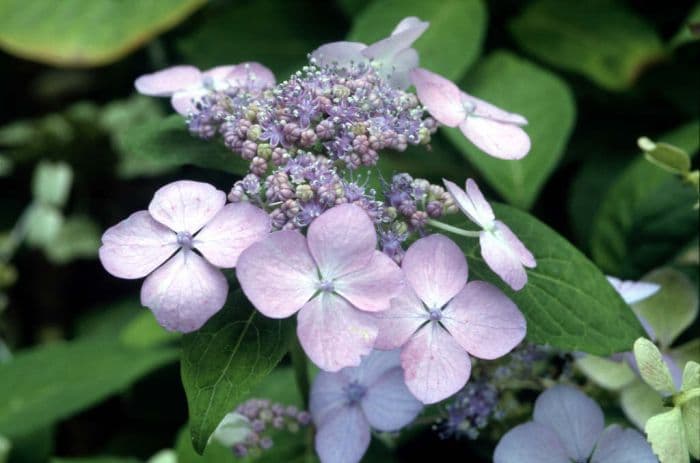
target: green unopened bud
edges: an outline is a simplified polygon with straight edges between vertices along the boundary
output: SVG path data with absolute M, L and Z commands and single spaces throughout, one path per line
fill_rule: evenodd
M 403 234 L 408 232 L 408 227 L 406 223 L 402 221 L 397 221 L 392 223 L 391 228 L 392 231 L 397 234 Z
M 257 150 L 257 156 L 263 159 L 268 160 L 269 160 L 272 154 L 272 149 L 270 145 L 266 143 L 262 143 L 258 145 Z
M 683 150 L 675 146 L 665 143 L 655 143 L 645 137 L 638 139 L 638 145 L 645 153 L 645 157 L 648 161 L 661 168 L 669 172 L 676 174 L 685 174 L 690 171 L 691 163 L 689 155 Z
M 249 120 L 251 122 L 255 122 L 257 119 L 257 115 L 258 113 L 256 109 L 252 107 L 250 107 L 245 111 L 244 115 L 245 119 Z
M 297 199 L 304 202 L 309 201 L 313 199 L 314 193 L 310 185 L 306 184 L 302 184 L 297 186 L 295 192 Z
M 351 91 L 347 86 L 337 84 L 333 86 L 332 93 L 334 97 L 340 98 L 344 98 L 348 97 L 351 93 Z
M 385 208 L 385 213 L 387 217 L 391 220 L 395 220 L 397 218 L 398 214 L 398 213 L 395 207 L 390 206 Z
M 418 135 L 419 143 L 425 145 L 429 144 L 431 140 L 431 134 L 429 129 L 425 127 L 421 127 L 418 131 Z
M 351 128 L 351 132 L 356 135 L 364 135 L 367 131 L 367 127 L 365 123 L 361 122 L 358 122 L 353 124 Z
M 254 124 L 248 128 L 246 135 L 248 140 L 255 141 L 257 141 L 260 136 L 262 133 L 262 129 L 260 125 Z

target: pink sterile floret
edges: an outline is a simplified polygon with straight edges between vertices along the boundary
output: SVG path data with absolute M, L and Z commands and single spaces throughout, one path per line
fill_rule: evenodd
M 486 153 L 497 158 L 513 160 L 521 159 L 530 151 L 531 143 L 528 134 L 520 127 L 527 124 L 527 120 L 521 115 L 505 111 L 487 102 L 462 92 L 455 84 L 443 77 L 422 68 L 417 68 L 410 71 L 411 83 L 415 86 L 419 100 L 437 121 L 449 127 L 459 127 L 465 137 Z
M 416 241 L 407 251 L 401 265 L 407 284 L 399 296 L 393 299 L 389 310 L 376 314 L 380 324 L 380 332 L 376 344 L 377 349 L 394 349 L 402 346 L 401 360 L 407 386 L 418 399 L 427 404 L 440 401 L 459 391 L 468 381 L 471 368 L 469 354 L 481 359 L 494 359 L 506 354 L 522 341 L 526 332 L 526 321 L 515 304 L 493 285 L 482 281 L 467 282 L 468 269 L 466 259 L 456 244 L 443 235 L 434 234 Z
M 401 271 L 392 259 L 376 249 L 376 232 L 370 219 L 360 206 L 343 204 L 328 210 L 310 224 L 306 238 L 297 231 L 284 231 L 274 232 L 242 253 L 237 268 L 237 277 L 245 294 L 255 307 L 266 316 L 274 318 L 286 318 L 299 311 L 297 333 L 303 348 L 311 360 L 322 369 L 332 371 L 360 364 L 361 356 L 370 353 L 377 336 L 376 320 L 368 313 L 389 309 L 391 297 L 397 294 L 402 285 Z
M 99 253 L 102 264 L 108 272 L 119 278 L 134 279 L 147 276 L 141 291 L 141 304 L 151 309 L 162 326 L 172 331 L 189 332 L 199 329 L 206 321 L 223 307 L 228 293 L 228 283 L 218 268 L 235 268 L 240 253 L 248 246 L 264 237 L 270 231 L 270 219 L 263 210 L 246 203 L 226 205 L 225 193 L 206 183 L 190 181 L 177 181 L 160 188 L 156 193 L 147 210 L 136 212 L 104 233 Z
M 457 206 L 469 219 L 482 228 L 479 238 L 482 257 L 490 268 L 513 289 L 517 291 L 524 287 L 528 279 L 525 267 L 532 268 L 536 267 L 536 262 L 532 254 L 506 224 L 496 219 L 493 211 L 476 184 L 472 179 L 468 179 L 464 190 L 448 180 L 443 180 L 446 187 L 455 200 Z

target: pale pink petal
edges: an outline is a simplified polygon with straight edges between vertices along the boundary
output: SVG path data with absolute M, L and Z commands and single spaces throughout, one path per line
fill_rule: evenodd
M 487 154 L 500 159 L 513 160 L 517 160 L 522 158 L 529 152 L 531 145 L 530 139 L 526 132 L 520 127 L 516 125 L 508 123 L 504 123 L 481 117 L 475 116 L 469 116 L 464 121 L 459 124 L 460 129 L 465 136 L 475 145 Z
M 237 68 L 237 65 L 220 65 L 203 72 L 202 75 L 203 79 L 212 79 L 210 83 L 214 85 L 214 88 L 216 88 L 218 83 L 225 83 L 229 74 Z
M 377 329 L 376 322 L 371 315 L 355 309 L 344 299 L 334 294 L 322 291 L 299 310 L 297 332 L 301 344 L 308 357 L 320 368 L 326 371 L 336 371 L 349 366 L 356 366 L 360 364 L 362 356 L 366 355 L 371 351 L 377 336 Z
M 571 461 L 557 434 L 546 426 L 533 422 L 527 422 L 513 428 L 503 436 L 496 447 L 493 459 L 493 463 L 570 463 Z
M 242 87 L 252 91 L 260 91 L 266 88 L 273 87 L 276 82 L 275 77 L 271 70 L 259 63 L 255 62 L 246 62 L 236 65 L 226 77 L 229 84 L 234 87 Z
M 326 67 L 335 65 L 341 68 L 348 68 L 354 64 L 369 62 L 368 59 L 362 55 L 362 51 L 366 48 L 365 44 L 357 42 L 340 41 L 323 45 L 312 52 L 311 57 L 315 61 L 318 66 Z
M 412 16 L 404 18 L 400 21 L 392 32 L 392 35 L 400 34 L 408 30 L 420 30 L 421 35 L 429 25 L 430 22 L 422 21 L 418 17 Z
M 211 317 L 223 307 L 228 293 L 228 284 L 225 277 L 220 271 L 194 252 L 183 249 L 145 279 L 141 292 L 141 304 L 152 310 L 160 325 L 171 331 L 190 332 L 197 330 Z
M 462 101 L 465 106 L 473 108 L 472 114 L 475 116 L 481 117 L 504 123 L 519 125 L 527 125 L 527 119 L 521 115 L 516 113 L 511 113 L 501 109 L 490 103 L 462 92 Z
M 410 75 L 411 83 L 415 86 L 417 94 L 421 104 L 425 106 L 430 114 L 440 123 L 449 127 L 456 127 L 465 120 L 466 116 L 465 110 L 461 103 L 461 93 L 458 87 L 453 83 L 443 77 L 421 68 L 411 70 Z
M 279 231 L 270 234 L 262 240 L 251 245 L 240 254 L 236 267 L 236 275 L 243 291 L 253 305 L 263 314 L 272 318 L 286 318 L 298 311 L 316 292 L 318 283 L 315 264 L 309 252 L 303 235 L 295 231 Z
M 134 85 L 138 92 L 142 94 L 154 96 L 169 96 L 180 90 L 199 85 L 201 82 L 201 72 L 196 67 L 184 65 L 180 65 L 164 69 L 155 73 L 143 75 L 136 79 Z
M 367 387 L 367 391 L 361 402 L 362 409 L 370 425 L 380 431 L 396 431 L 409 424 L 413 421 L 423 408 L 423 404 L 414 397 L 408 389 L 404 381 L 404 374 L 398 363 L 396 367 L 383 374 L 380 378 Z
M 607 279 L 627 304 L 633 304 L 654 295 L 660 289 L 660 285 L 654 283 L 639 281 L 624 281 L 612 276 L 607 276 Z
M 436 322 L 431 322 L 414 334 L 402 350 L 401 359 L 406 385 L 416 398 L 426 404 L 436 403 L 451 396 L 463 388 L 469 378 L 471 369 L 471 363 L 468 355 L 449 333 Z
M 409 48 L 398 53 L 389 64 L 391 65 L 382 68 L 382 72 L 385 77 L 393 88 L 402 89 L 407 89 L 411 84 L 409 72 L 419 66 L 419 57 L 417 52 L 414 48 Z
M 316 426 L 320 426 L 331 417 L 340 412 L 346 405 L 347 398 L 344 389 L 349 383 L 346 375 L 339 373 L 332 373 L 320 371 L 314 380 L 310 393 L 309 411 Z
M 402 262 L 402 267 L 407 281 L 428 309 L 440 309 L 462 289 L 466 283 L 468 272 L 466 258 L 458 246 L 450 239 L 440 234 L 432 234 L 413 243 L 406 252 Z
M 443 179 L 443 183 L 448 191 L 453 197 L 458 208 L 473 222 L 483 228 L 490 228 L 491 224 L 489 221 L 484 220 L 476 206 L 470 197 L 466 192 L 457 185 L 449 180 Z
M 238 203 L 225 205 L 214 218 L 206 224 L 202 230 L 195 237 L 193 245 L 210 263 L 223 268 L 235 268 L 239 255 L 249 246 L 265 237 L 270 231 L 270 222 L 269 215 L 263 210 L 248 203 Z
M 99 250 L 99 257 L 102 264 L 109 273 L 120 278 L 134 279 L 146 276 L 161 264 L 179 248 L 175 234 L 170 229 L 155 221 L 147 211 L 138 211 L 119 223 L 109 228 L 102 236 L 102 245 Z
M 334 207 L 325 212 L 310 224 L 307 235 L 308 246 L 323 279 L 331 280 L 364 268 L 373 257 L 376 246 L 376 233 L 373 225 L 366 213 L 360 207 L 350 204 L 343 204 Z
M 536 401 L 533 415 L 534 421 L 548 427 L 559 435 L 560 439 L 570 458 L 576 461 L 587 461 L 591 454 L 596 443 L 604 428 L 604 419 L 602 411 L 597 403 L 575 388 L 563 385 L 558 385 L 548 389 L 539 396 Z
M 591 463 L 657 463 L 658 461 L 653 452 L 650 446 L 643 435 L 637 431 L 632 429 L 624 429 L 617 425 L 610 425 L 604 432 L 597 443 L 596 448 L 590 460 Z
M 375 316 L 378 324 L 379 332 L 375 345 L 375 349 L 383 349 L 387 350 L 399 348 L 405 344 L 421 325 L 429 320 L 429 313 L 413 290 L 409 285 L 405 285 L 396 297 L 391 300 L 391 308 L 387 310 L 376 313 Z
M 389 309 L 390 301 L 401 290 L 403 277 L 401 270 L 393 260 L 382 252 L 375 250 L 373 256 L 366 266 L 352 273 L 347 274 L 337 279 L 334 284 L 335 291 L 347 299 L 358 309 L 374 312 Z
M 207 183 L 184 180 L 171 183 L 160 188 L 155 194 L 149 206 L 149 211 L 154 219 L 176 232 L 188 232 L 192 234 L 196 233 L 222 209 L 226 200 L 225 192 L 219 190 Z
M 481 281 L 472 281 L 451 301 L 443 311 L 441 322 L 459 344 L 471 355 L 483 359 L 494 359 L 502 356 L 509 352 L 522 341 L 526 333 L 526 321 L 516 305 L 497 288 L 491 284 Z
M 315 438 L 315 449 L 322 463 L 359 463 L 369 446 L 370 440 L 370 428 L 360 408 L 355 406 L 341 408 L 337 413 L 330 417 L 318 427 Z
M 481 223 L 486 224 L 491 224 L 495 219 L 495 215 L 490 205 L 481 192 L 474 179 L 468 178 L 465 184 L 465 191 L 471 202 Z
M 512 288 L 517 291 L 524 287 L 528 279 L 523 260 L 530 267 L 534 267 L 535 261 L 532 255 L 506 225 L 499 221 L 495 221 L 496 227 L 491 231 L 484 231 L 480 233 L 480 240 L 481 254 L 489 267 L 504 281 Z
M 405 50 L 411 48 L 412 44 L 420 37 L 427 28 L 429 24 L 421 21 L 416 18 L 407 18 L 402 21 L 397 26 L 392 35 L 370 45 L 361 52 L 366 57 L 375 60 L 391 62 L 396 55 Z
M 171 98 L 171 105 L 175 111 L 184 116 L 187 116 L 192 113 L 196 112 L 196 105 L 200 98 L 208 92 L 202 88 L 203 89 L 198 89 L 178 91 L 173 94 Z

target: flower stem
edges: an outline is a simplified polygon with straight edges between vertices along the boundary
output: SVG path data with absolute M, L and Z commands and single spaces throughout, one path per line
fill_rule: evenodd
M 299 342 L 298 338 L 295 335 L 290 348 L 290 354 L 293 367 L 296 384 L 302 399 L 302 402 L 305 409 L 308 409 L 309 401 L 310 382 L 308 375 L 308 366 L 306 356 Z
M 465 230 L 433 219 L 429 219 L 428 224 L 436 228 L 455 234 L 467 237 L 479 237 L 481 232 L 479 231 L 473 231 Z
M 700 398 L 700 387 L 696 387 L 682 392 L 674 396 L 672 400 L 674 406 L 680 406 L 692 399 Z

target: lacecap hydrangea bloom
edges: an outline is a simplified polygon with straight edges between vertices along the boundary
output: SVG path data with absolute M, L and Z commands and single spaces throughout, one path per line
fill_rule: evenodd
M 616 424 L 605 428 L 604 415 L 597 403 L 571 386 L 557 385 L 544 392 L 536 399 L 532 421 L 516 426 L 502 437 L 495 450 L 493 463 L 567 463 L 576 462 L 605 463 L 654 463 L 658 461 L 642 434 L 635 430 L 625 429 Z
M 166 185 L 157 191 L 147 210 L 136 212 L 104 233 L 99 251 L 100 261 L 107 271 L 120 278 L 133 279 L 147 277 L 141 289 L 141 303 L 152 311 L 161 325 L 170 330 L 184 332 L 197 330 L 224 305 L 228 294 L 228 283 L 219 268 L 234 268 L 241 252 L 251 244 L 263 238 L 270 230 L 269 218 L 263 211 L 248 204 L 226 204 L 226 195 L 209 184 L 183 180 Z

